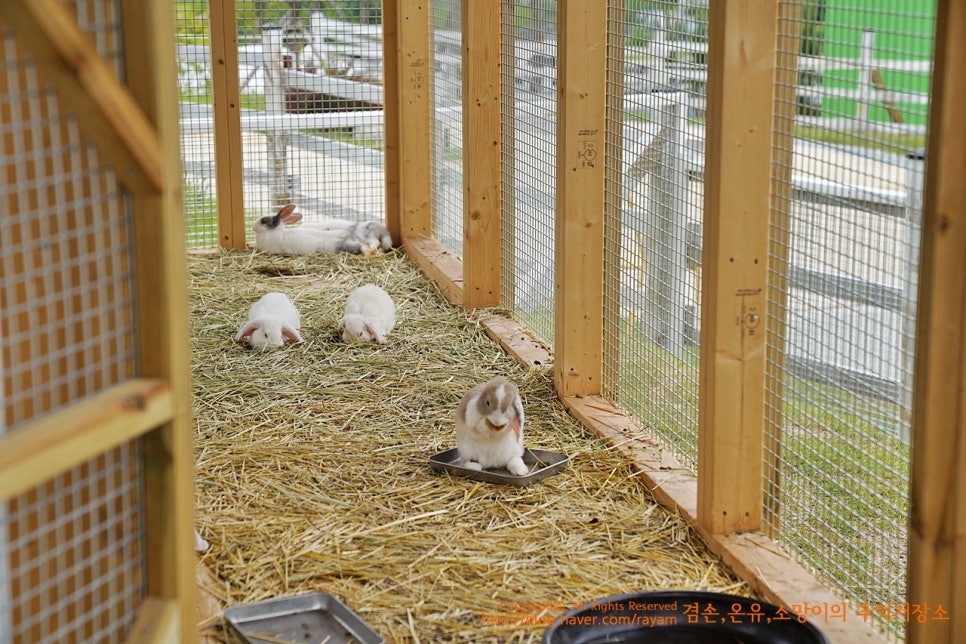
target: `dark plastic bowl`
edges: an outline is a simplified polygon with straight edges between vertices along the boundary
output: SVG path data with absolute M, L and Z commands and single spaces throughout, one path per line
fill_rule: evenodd
M 621 595 L 595 600 L 559 615 L 543 637 L 544 644 L 591 644 L 614 643 L 670 644 L 829 644 L 829 640 L 812 623 L 799 621 L 798 616 L 773 604 L 729 594 L 691 591 L 655 591 Z

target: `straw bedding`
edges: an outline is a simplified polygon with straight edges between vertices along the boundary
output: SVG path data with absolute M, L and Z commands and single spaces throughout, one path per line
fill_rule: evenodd
M 626 462 L 568 416 L 553 394 L 550 370 L 523 368 L 486 336 L 472 317 L 447 302 L 399 251 L 372 259 L 353 256 L 283 257 L 236 251 L 189 256 L 196 433 L 197 527 L 212 546 L 201 558 L 215 574 L 212 591 L 231 605 L 320 590 L 340 597 L 389 642 L 534 642 L 540 639 L 548 619 L 570 606 L 605 596 L 639 590 L 687 588 L 749 594 L 749 589 L 723 569 L 680 518 L 659 507 L 632 475 Z M 525 488 L 492 485 L 436 473 L 428 467 L 428 456 L 455 445 L 453 417 L 458 401 L 471 386 L 502 373 L 519 385 L 526 412 L 526 445 L 570 455 L 568 470 Z M 304 343 L 269 353 L 253 352 L 231 341 L 252 302 L 268 291 L 288 293 L 301 312 Z M 397 303 L 397 324 L 386 345 L 341 343 L 335 330 L 349 292 L 367 281 L 384 287 Z M 492 624 L 520 619 L 542 624 Z

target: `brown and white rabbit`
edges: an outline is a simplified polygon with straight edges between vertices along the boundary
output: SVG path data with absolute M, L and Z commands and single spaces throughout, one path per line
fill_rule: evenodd
M 296 308 L 285 294 L 276 292 L 266 294 L 250 307 L 246 324 L 241 327 L 235 337 L 235 341 L 245 341 L 250 347 L 265 350 L 274 350 L 280 348 L 287 339 L 293 342 L 303 342 L 300 332 L 300 315 Z
M 324 253 L 335 254 L 343 252 L 357 254 L 362 251 L 362 243 L 354 237 L 350 229 L 344 226 L 321 226 L 307 223 L 291 229 L 287 226 L 300 222 L 303 216 L 295 211 L 295 204 L 288 204 L 282 208 L 273 216 L 263 216 L 252 225 L 255 235 L 255 246 L 258 250 L 269 253 L 291 255 L 304 255 Z
M 374 341 L 384 345 L 387 341 L 386 337 L 395 325 L 395 305 L 391 297 L 381 288 L 372 284 L 366 284 L 354 290 L 347 299 L 344 316 L 338 321 L 338 327 L 342 340 L 347 343 L 359 341 Z
M 504 377 L 499 376 L 474 387 L 461 399 L 456 412 L 456 442 L 459 455 L 465 467 L 475 470 L 487 468 L 504 468 L 512 474 L 520 476 L 527 474 L 529 470 L 523 461 L 524 447 L 523 434 L 524 412 L 518 388 Z

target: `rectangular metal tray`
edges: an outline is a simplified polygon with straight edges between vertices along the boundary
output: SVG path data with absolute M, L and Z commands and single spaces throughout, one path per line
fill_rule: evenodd
M 527 475 L 515 475 L 504 469 L 494 469 L 474 470 L 461 465 L 458 448 L 451 448 L 437 453 L 429 458 L 429 464 L 435 470 L 448 472 L 454 475 L 491 483 L 512 485 L 522 487 L 556 474 L 564 470 L 569 460 L 569 456 L 559 453 L 535 449 L 526 449 L 523 458 L 525 464 L 531 469 Z
M 291 597 L 279 598 L 229 607 L 224 612 L 225 621 L 247 644 L 278 644 L 282 642 L 296 644 L 342 644 L 349 642 L 356 644 L 384 644 L 384 639 L 344 604 L 332 595 L 324 592 L 318 592 Z

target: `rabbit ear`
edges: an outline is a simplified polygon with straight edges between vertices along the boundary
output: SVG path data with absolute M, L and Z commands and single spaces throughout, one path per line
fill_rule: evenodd
M 386 344 L 386 338 L 382 333 L 369 323 L 366 323 L 365 328 L 368 333 L 372 336 L 375 341 L 381 344 Z
M 261 325 L 257 322 L 248 322 L 241 328 L 235 337 L 235 342 L 240 341 L 244 338 L 252 335 Z
M 289 204 L 281 208 L 277 216 L 286 224 L 291 224 L 296 223 L 302 219 L 302 214 L 293 212 L 297 207 L 293 204 Z
M 287 325 L 282 325 L 282 335 L 292 341 L 292 342 L 299 343 L 303 341 L 302 337 L 297 330 Z

